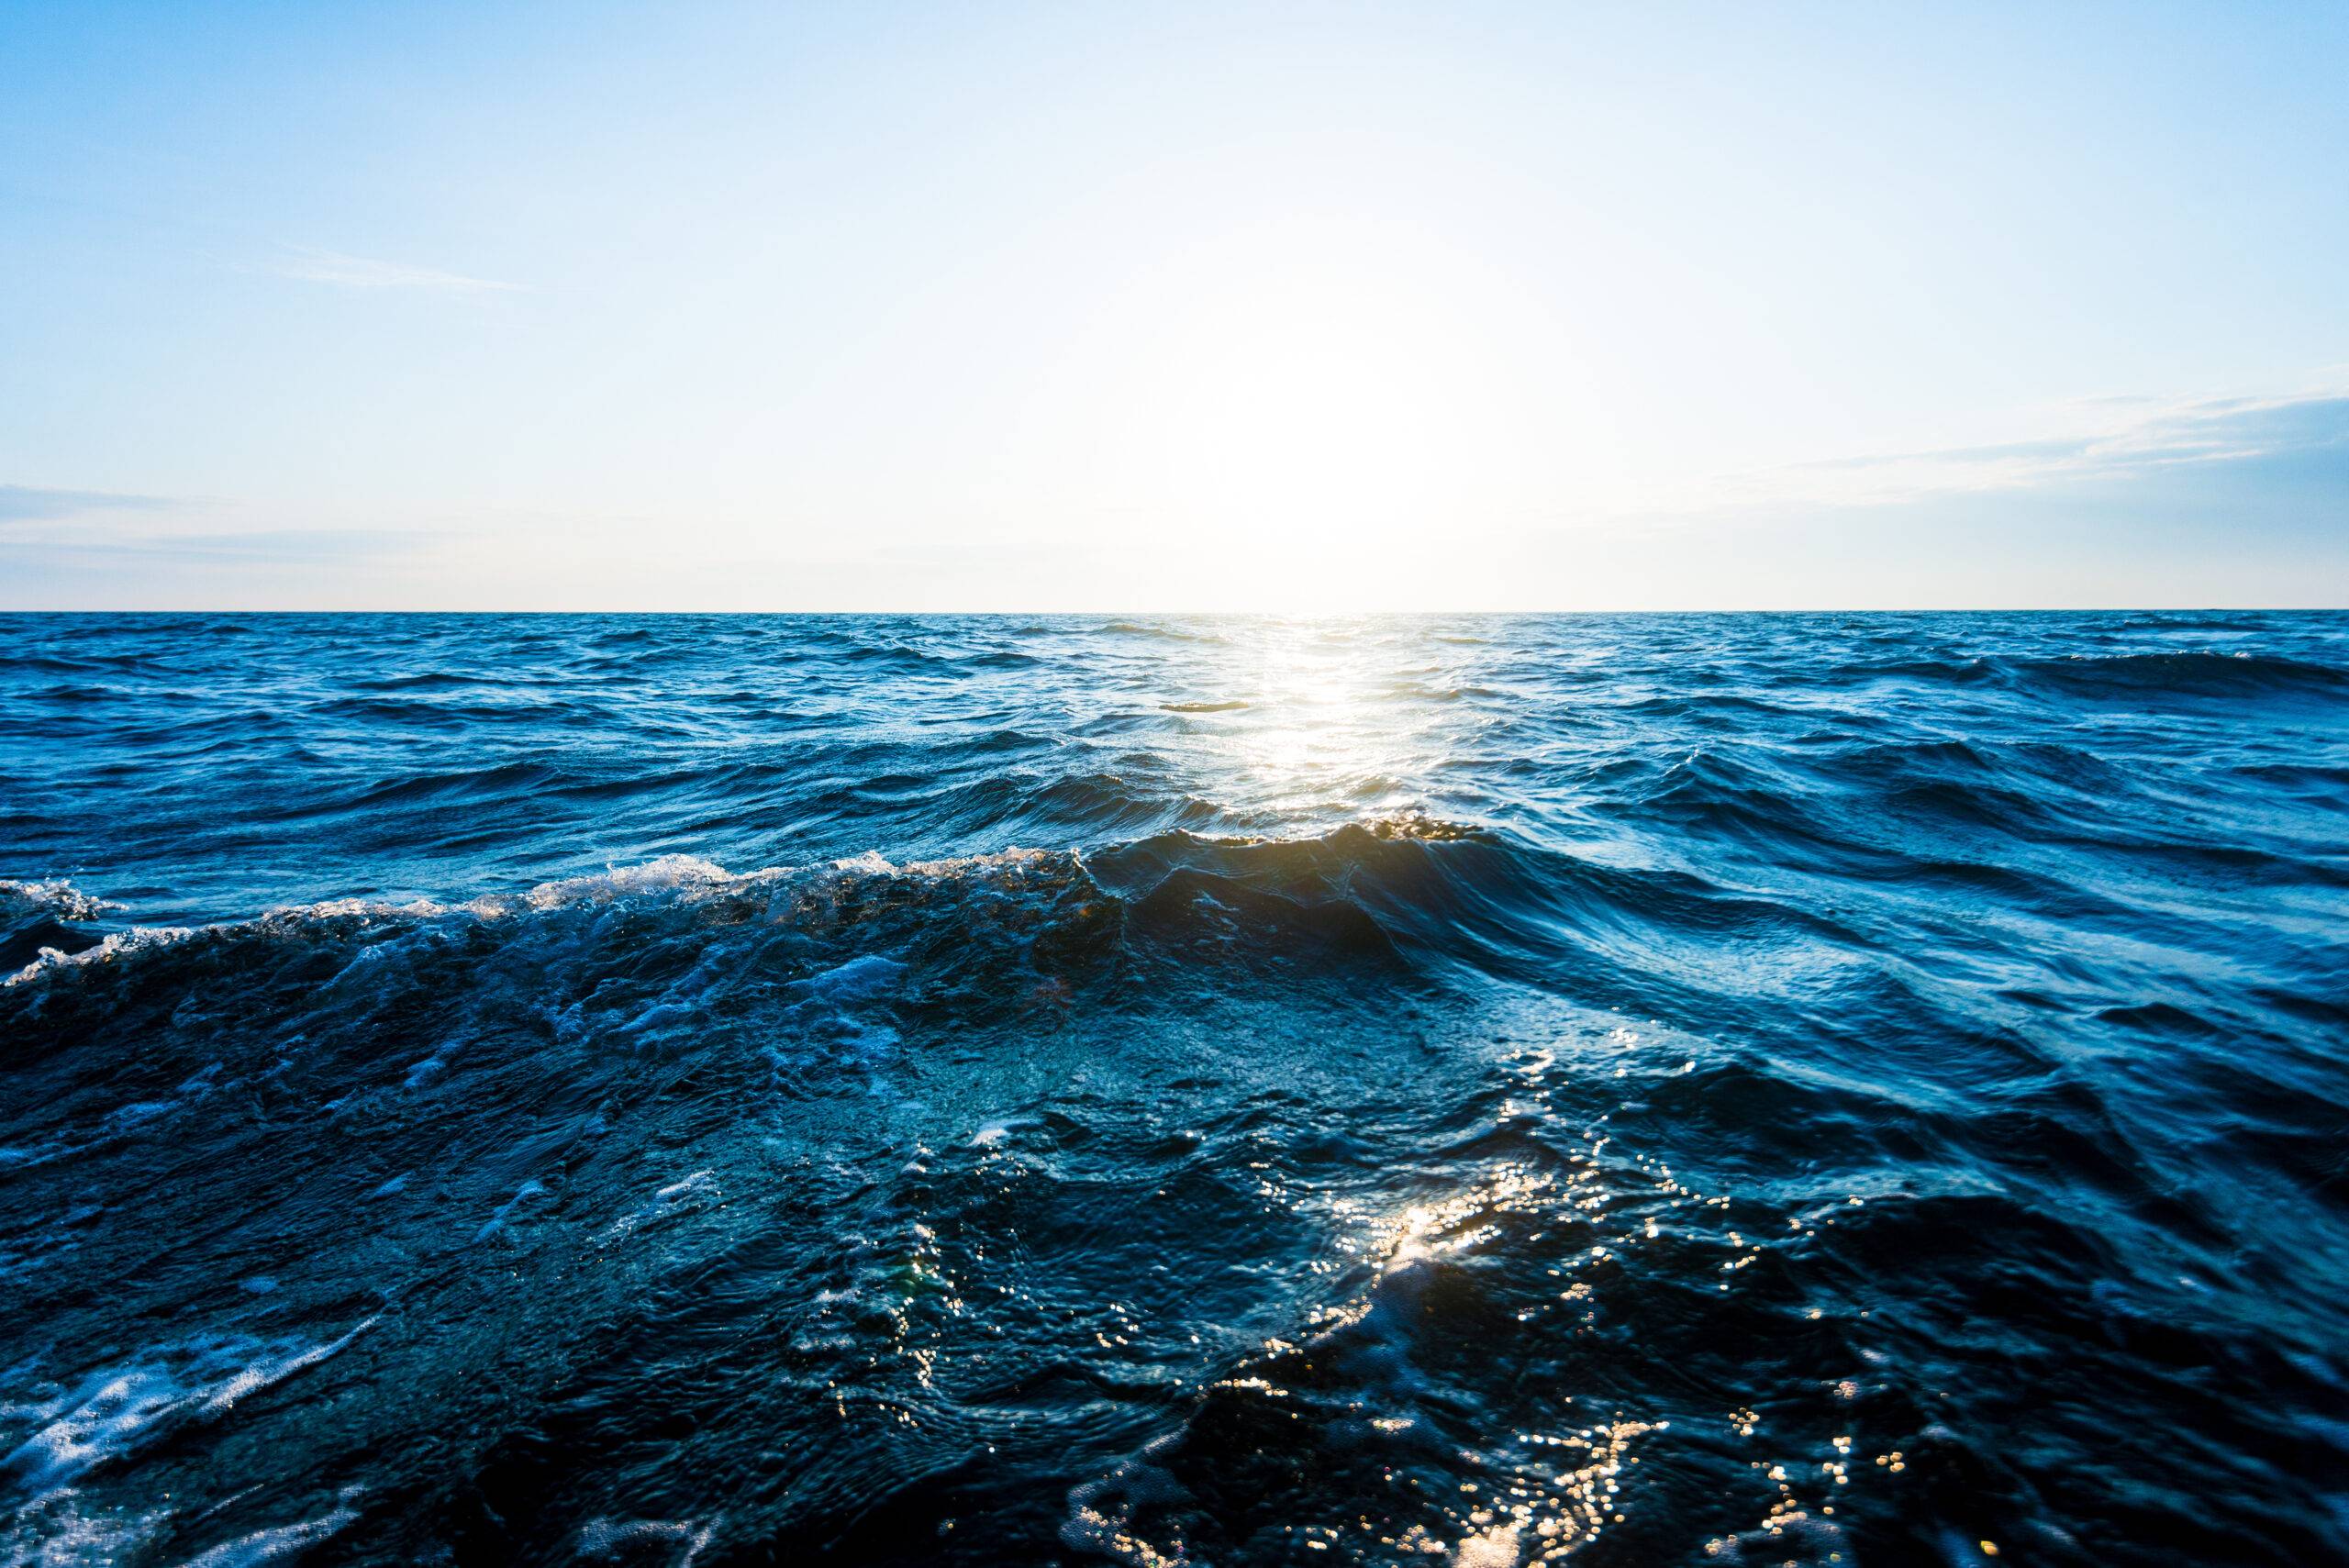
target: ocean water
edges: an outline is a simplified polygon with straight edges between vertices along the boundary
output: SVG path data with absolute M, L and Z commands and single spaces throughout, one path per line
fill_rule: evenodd
M 2349 616 L 2145 615 L 1393 618 L 11 617 L 0 623 L 0 1562 L 1507 1564 L 2324 1563 L 2349 1552 Z

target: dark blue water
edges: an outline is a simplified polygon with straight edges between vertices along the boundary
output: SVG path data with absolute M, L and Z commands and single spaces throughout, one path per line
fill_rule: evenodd
M 2323 1563 L 2349 1549 L 2349 616 L 2085 615 L 1392 619 L 12 617 L 0 632 L 0 1562 L 1420 1563 Z

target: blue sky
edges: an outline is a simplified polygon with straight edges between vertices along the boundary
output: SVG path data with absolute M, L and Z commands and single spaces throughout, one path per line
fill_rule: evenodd
M 2349 11 L 2338 6 L 0 6 L 0 606 L 669 608 L 1518 608 L 2349 603 Z

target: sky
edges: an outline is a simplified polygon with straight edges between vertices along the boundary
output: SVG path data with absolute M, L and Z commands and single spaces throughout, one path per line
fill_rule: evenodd
M 75 5 L 0 3 L 0 607 L 1046 611 L 1937 607 L 2349 604 L 2349 7 L 2332 6 L 1029 5 Z

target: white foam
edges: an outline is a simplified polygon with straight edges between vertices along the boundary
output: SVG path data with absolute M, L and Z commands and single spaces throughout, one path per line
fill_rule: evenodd
M 202 1407 L 206 1416 L 226 1413 L 238 1400 L 322 1362 L 341 1351 L 378 1319 L 371 1316 L 334 1340 L 252 1363 L 209 1394 Z
M 116 1563 L 136 1560 L 138 1552 L 169 1515 L 168 1508 L 141 1513 L 83 1512 L 83 1500 L 68 1489 L 17 1508 L 0 1525 L 0 1568 L 77 1568 L 83 1564 Z
M 1066 852 L 1013 847 L 997 852 L 924 862 L 913 862 L 894 869 L 896 874 L 916 876 L 932 880 L 947 880 L 984 873 L 1025 869 L 1053 862 Z
M 122 908 L 121 905 L 82 893 L 62 878 L 31 882 L 0 878 L 0 915 L 20 914 L 44 914 L 67 921 L 85 921 L 98 918 L 106 912 Z
M 804 996 L 839 1004 L 874 999 L 894 989 L 907 971 L 907 965 L 875 953 L 855 957 L 835 967 L 791 983 L 787 990 Z
M 600 1240 L 608 1242 L 627 1236 L 642 1227 L 724 1200 L 716 1172 L 703 1169 L 658 1189 L 651 1199 L 608 1227 Z
M 55 948 L 41 948 L 37 958 L 2 983 L 10 987 L 48 974 L 109 963 L 132 953 L 171 945 L 195 936 L 195 929 L 175 927 L 135 927 L 128 931 L 110 933 L 94 946 L 71 954 Z
M 72 954 L 50 948 L 4 983 L 12 985 L 100 965 L 198 937 L 293 939 L 311 928 L 366 920 L 425 927 L 455 917 L 488 921 L 594 908 L 622 899 L 668 898 L 689 906 L 727 895 L 863 878 L 917 879 L 936 882 L 1021 874 L 1041 868 L 1080 864 L 1070 852 L 1014 848 L 996 853 L 896 865 L 874 851 L 817 866 L 775 866 L 737 874 L 702 857 L 679 854 L 595 874 L 542 882 L 518 896 L 484 896 L 455 904 L 423 898 L 401 903 L 354 897 L 274 906 L 260 917 L 200 927 L 143 927 L 109 934 L 90 949 Z M 369 945 L 353 962 L 375 962 L 385 949 Z
M 579 1553 L 588 1559 L 609 1559 L 643 1545 L 674 1545 L 679 1552 L 672 1561 L 672 1568 L 689 1568 L 708 1543 L 721 1517 L 706 1521 L 634 1520 L 606 1516 L 590 1519 L 580 1530 Z
M 1014 1132 L 1032 1129 L 1041 1125 L 1038 1118 L 1029 1116 L 1019 1116 L 991 1120 L 984 1124 L 974 1133 L 970 1142 L 972 1147 L 985 1149 L 998 1148 L 1004 1145 Z
M 356 917 L 429 919 L 450 913 L 451 906 L 426 897 L 396 904 L 386 901 L 347 897 L 304 904 L 272 906 L 262 918 L 279 922 Z
M 511 1199 L 495 1210 L 492 1217 L 477 1232 L 474 1240 L 476 1243 L 486 1241 L 505 1229 L 507 1219 L 512 1211 L 529 1198 L 543 1195 L 547 1190 L 542 1183 L 534 1178 L 524 1182 Z
M 665 1204 L 676 1204 L 689 1195 L 714 1191 L 717 1185 L 716 1173 L 710 1170 L 702 1170 L 662 1188 L 655 1194 L 656 1201 Z
M 533 909 L 547 910 L 577 905 L 607 902 L 618 897 L 651 893 L 711 889 L 746 880 L 701 857 L 675 853 L 637 866 L 611 868 L 601 873 L 540 883 L 525 895 L 525 903 Z
M 207 1550 L 186 1562 L 183 1568 L 242 1568 L 297 1554 L 343 1529 L 359 1516 L 346 1506 L 315 1519 L 259 1530 Z
M 187 1411 L 191 1393 L 168 1372 L 155 1367 L 136 1367 L 107 1374 L 83 1386 L 71 1407 L 43 1426 L 8 1455 L 5 1462 L 39 1493 L 64 1485 L 101 1462 L 127 1452 Z
M 320 1344 L 295 1340 L 262 1341 L 240 1336 L 184 1342 L 149 1351 L 130 1363 L 94 1373 L 72 1389 L 27 1412 L 43 1424 L 0 1462 L 39 1496 L 70 1485 L 96 1465 L 127 1456 L 186 1421 L 215 1419 L 228 1413 L 239 1400 L 336 1355 L 378 1319 L 372 1316 L 336 1340 Z

